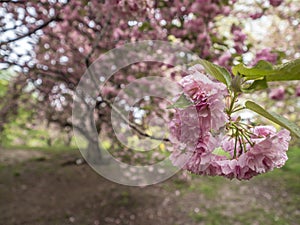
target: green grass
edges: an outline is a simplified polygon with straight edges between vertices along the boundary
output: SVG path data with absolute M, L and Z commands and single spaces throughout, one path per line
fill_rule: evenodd
M 206 225 L 218 225 L 229 224 L 229 218 L 221 213 L 219 212 L 222 211 L 218 208 L 215 208 L 211 209 L 207 209 L 205 212 L 193 213 L 190 215 L 193 220 L 197 222 L 205 222 Z
M 192 175 L 193 179 L 194 179 L 188 187 L 189 192 L 198 193 L 205 196 L 204 203 L 199 202 L 200 211 L 196 213 L 194 212 L 190 213 L 190 217 L 196 222 L 203 222 L 207 225 L 235 224 L 250 225 L 255 224 L 274 225 L 272 224 L 283 225 L 297 224 L 300 219 L 300 215 L 295 214 L 295 212 L 299 211 L 300 193 L 300 148 L 292 147 L 288 152 L 289 159 L 284 167 L 259 176 L 248 182 L 241 182 L 241 185 L 245 184 L 252 185 L 261 185 L 264 183 L 270 184 L 270 193 L 273 199 L 269 204 L 269 210 L 265 210 L 263 199 L 257 201 L 261 201 L 260 206 L 252 205 L 247 205 L 247 210 L 243 210 L 242 212 L 232 212 L 232 214 L 224 213 L 224 211 L 227 207 L 225 202 L 220 203 L 219 198 L 222 194 L 220 192 L 223 186 L 229 186 L 233 192 L 233 193 L 239 189 L 239 182 L 233 182 L 221 177 L 204 177 Z M 282 213 L 277 212 L 277 208 L 272 205 L 272 201 L 279 202 Z M 231 201 L 246 201 L 242 198 L 236 198 L 233 196 Z M 281 196 L 282 191 L 286 193 L 286 197 Z M 184 185 L 182 183 L 179 187 L 184 189 Z M 268 185 L 266 190 L 261 190 L 267 192 L 268 190 Z
M 189 190 L 192 192 L 198 192 L 204 195 L 209 199 L 214 199 L 218 196 L 219 192 L 218 194 L 219 187 L 224 183 L 224 178 L 220 177 L 202 177 L 200 182 L 192 182 L 190 186 L 189 185 Z M 193 179 L 197 179 L 199 177 L 196 175 L 192 175 Z
M 273 224 L 280 225 L 290 225 L 289 220 L 288 222 L 285 218 L 281 218 L 279 217 L 274 213 L 270 212 L 266 212 L 262 209 L 254 208 L 251 210 L 243 213 L 235 214 L 234 211 L 232 216 L 224 215 L 222 212 L 222 208 L 218 207 L 214 207 L 216 208 L 210 208 L 203 212 L 195 213 L 190 214 L 190 217 L 196 222 L 205 222 L 206 225 L 220 225 L 235 224 L 250 225 L 254 224 L 275 225 Z
M 289 159 L 288 160 L 286 164 L 280 169 L 276 169 L 273 171 L 264 175 L 260 176 L 260 179 L 273 179 L 271 180 L 281 181 L 287 189 L 288 191 L 299 196 L 300 194 L 300 148 L 294 147 L 293 147 L 289 149 L 288 154 Z
M 78 151 L 78 148 L 73 146 L 72 147 L 66 146 L 58 146 L 36 147 L 26 146 L 20 145 L 18 146 L 5 146 L 2 148 L 9 150 L 26 150 L 41 151 L 49 153 L 59 153 L 63 152 Z

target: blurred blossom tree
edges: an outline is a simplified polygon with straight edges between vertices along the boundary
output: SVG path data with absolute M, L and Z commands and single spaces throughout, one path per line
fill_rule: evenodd
M 17 116 L 18 112 L 18 105 L 20 104 L 22 94 L 22 90 L 24 83 L 22 80 L 14 82 L 9 82 L 14 79 L 14 76 L 12 72 L 7 70 L 8 71 L 0 71 L 0 119 L 1 117 L 0 124 L 0 133 L 3 132 L 5 124 L 8 123 Z M 24 99 L 27 97 L 24 97 L 23 101 L 27 101 Z
M 299 18 L 300 1 L 296 0 L 284 1 L 278 0 L 270 1 L 272 8 L 268 10 L 269 5 L 268 1 L 255 1 L 260 4 L 255 4 L 247 0 L 243 0 L 236 4 L 233 13 L 235 17 L 246 18 L 250 14 L 245 30 L 251 43 L 256 48 L 251 48 L 251 51 L 245 54 L 246 62 L 249 65 L 254 65 L 260 60 L 265 60 L 274 64 L 283 62 L 283 63 L 296 58 L 300 58 L 300 41 L 299 31 L 300 25 L 300 16 Z M 297 93 L 299 85 L 299 81 L 288 81 L 283 83 L 276 82 L 270 83 L 267 91 L 263 90 L 262 92 L 254 93 L 247 97 L 255 99 L 258 103 L 263 105 L 267 108 L 280 114 L 299 124 L 299 118 L 297 115 L 300 109 L 300 100 Z M 262 27 L 265 29 L 258 29 L 258 27 Z
M 26 83 L 16 76 L 16 73 L 10 70 L 4 70 L 0 72 L 0 107 L 1 111 L 0 130 L 0 146 L 23 145 L 49 145 L 53 142 L 60 143 L 64 142 L 66 145 L 70 145 L 70 130 L 72 129 L 64 128 L 63 134 L 55 135 L 61 128 L 51 129 L 54 134 L 54 135 L 47 132 L 47 121 L 41 121 L 41 117 L 37 117 L 37 112 L 35 109 L 36 99 L 37 95 L 32 95 L 32 91 Z
M 281 7 L 282 1 L 258 1 L 254 5 L 258 11 L 256 17 L 248 11 L 241 13 L 237 11 L 236 0 L 170 0 L 162 1 L 144 0 L 140 1 L 126 0 L 91 0 L 39 0 L 27 1 L 18 0 L 14 1 L 1 1 L 0 7 L 0 62 L 2 68 L 14 67 L 21 75 L 14 80 L 16 88 L 10 91 L 19 96 L 24 87 L 29 85 L 31 90 L 37 97 L 37 110 L 41 117 L 52 123 L 56 123 L 63 127 L 71 127 L 72 100 L 75 88 L 87 68 L 103 53 L 111 49 L 125 44 L 142 40 L 163 40 L 177 42 L 197 54 L 202 58 L 212 61 L 228 68 L 235 62 L 244 62 L 242 55 L 246 54 L 252 47 L 251 42 L 243 29 L 245 18 L 257 19 L 266 14 L 278 13 L 274 8 Z M 107 100 L 111 102 L 123 85 L 142 75 L 157 75 L 162 73 L 161 64 L 149 63 L 142 63 L 125 69 L 119 72 L 107 83 L 108 91 Z M 110 105 L 100 101 L 95 107 L 97 131 L 101 131 L 101 127 L 110 127 Z M 11 109 L 16 108 L 15 95 L 6 107 L 1 107 L 0 114 L 5 113 L 7 107 Z M 87 132 L 82 132 L 90 142 L 98 142 L 88 136 Z M 146 115 L 160 111 L 152 108 L 147 111 Z M 229 27 L 228 32 L 224 32 L 223 25 Z M 283 18 L 289 21 L 293 15 Z M 268 2 L 265 6 L 262 2 Z M 274 57 L 270 61 L 275 62 Z

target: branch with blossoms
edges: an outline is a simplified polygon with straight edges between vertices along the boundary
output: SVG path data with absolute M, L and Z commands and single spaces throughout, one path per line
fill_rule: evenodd
M 242 64 L 232 67 L 232 75 L 226 69 L 203 60 L 196 61 L 190 69 L 190 74 L 182 79 L 179 83 L 183 87 L 183 92 L 179 94 L 177 99 L 171 107 L 176 110 L 174 117 L 170 123 L 171 141 L 174 147 L 171 157 L 173 164 L 198 175 L 222 176 L 232 179 L 247 180 L 255 176 L 283 166 L 288 158 L 286 153 L 291 139 L 290 133 L 300 138 L 300 128 L 280 115 L 269 111 L 252 101 L 248 100 L 243 104 L 239 104 L 239 97 L 244 93 L 249 93 L 268 88 L 268 82 L 280 81 L 300 80 L 300 58 L 287 63 L 275 66 L 265 61 L 259 61 L 256 66 L 249 68 Z M 250 110 L 286 129 L 277 132 L 274 126 L 254 126 L 241 118 L 238 114 L 246 109 Z M 208 74 L 202 74 L 203 68 Z

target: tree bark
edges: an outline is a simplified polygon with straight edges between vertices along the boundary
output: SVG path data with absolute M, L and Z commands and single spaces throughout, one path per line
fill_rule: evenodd
M 87 149 L 87 162 L 92 164 L 97 165 L 101 164 L 102 160 L 102 156 L 101 149 L 100 149 L 98 140 L 96 141 L 91 141 L 90 139 Z

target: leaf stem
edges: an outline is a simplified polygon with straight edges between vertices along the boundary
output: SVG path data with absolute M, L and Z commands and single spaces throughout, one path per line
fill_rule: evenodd
M 235 141 L 234 154 L 233 158 L 237 159 L 236 158 L 238 157 L 236 155 L 237 151 L 236 153 L 237 148 L 238 136 L 238 129 L 236 129 L 235 137 Z

